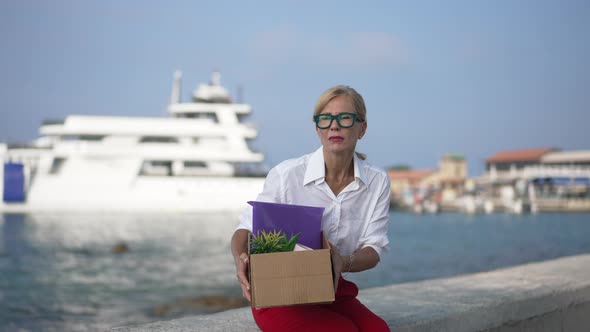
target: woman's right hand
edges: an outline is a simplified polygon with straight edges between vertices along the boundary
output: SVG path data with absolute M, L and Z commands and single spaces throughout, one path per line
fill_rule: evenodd
M 250 285 L 248 275 L 248 265 L 249 257 L 247 253 L 243 252 L 235 260 L 237 275 L 237 277 L 242 289 L 243 295 L 247 300 L 251 302 Z
M 250 286 L 248 274 L 249 257 L 248 252 L 248 239 L 250 232 L 244 229 L 238 229 L 233 234 L 231 242 L 231 249 L 236 269 L 236 275 L 242 289 L 244 298 L 251 302 L 250 290 Z

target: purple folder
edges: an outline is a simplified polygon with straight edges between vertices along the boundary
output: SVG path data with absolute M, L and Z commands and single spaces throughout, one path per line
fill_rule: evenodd
M 268 231 L 281 230 L 289 237 L 299 233 L 301 234 L 297 242 L 313 249 L 322 249 L 321 228 L 321 223 L 324 207 L 315 207 L 289 204 L 273 203 L 254 201 L 250 201 L 247 203 L 253 206 L 253 234 L 257 235 L 260 230 Z

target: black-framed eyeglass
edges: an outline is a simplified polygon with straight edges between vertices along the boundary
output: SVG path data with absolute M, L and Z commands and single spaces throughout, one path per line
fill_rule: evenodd
M 361 122 L 364 120 L 358 119 L 358 114 L 345 112 L 344 113 L 340 113 L 336 115 L 333 115 L 329 113 L 325 113 L 314 115 L 313 119 L 319 129 L 325 129 L 329 128 L 332 124 L 333 120 L 336 119 L 338 125 L 342 128 L 350 128 L 354 125 L 356 121 Z

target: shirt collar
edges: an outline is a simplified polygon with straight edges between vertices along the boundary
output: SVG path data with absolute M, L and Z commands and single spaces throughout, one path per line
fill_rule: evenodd
M 359 179 L 363 184 L 367 185 L 366 171 L 364 166 L 363 168 L 364 161 L 359 158 L 358 157 L 356 153 L 355 152 L 353 156 L 354 164 L 354 171 L 355 179 Z
M 308 184 L 317 180 L 324 180 L 325 176 L 325 166 L 323 154 L 323 147 L 318 148 L 311 156 L 307 165 L 304 177 L 303 184 L 304 186 Z
M 311 156 L 307 165 L 304 177 L 303 184 L 304 186 L 312 182 L 320 183 L 324 181 L 325 177 L 325 165 L 323 153 L 323 147 L 319 147 Z M 366 177 L 366 173 L 364 167 L 361 167 L 363 161 L 359 159 L 355 152 L 353 156 L 354 173 L 355 181 L 358 179 L 366 185 L 367 184 Z

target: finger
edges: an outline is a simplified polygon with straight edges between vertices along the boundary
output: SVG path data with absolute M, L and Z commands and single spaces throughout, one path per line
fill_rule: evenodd
M 248 261 L 248 254 L 246 253 L 241 253 L 239 257 L 242 262 L 247 263 Z
M 243 296 L 249 301 L 251 301 L 251 295 L 249 290 L 244 287 L 242 287 Z
M 246 287 L 246 289 L 250 290 L 250 286 L 248 278 L 245 273 L 239 272 L 237 275 L 238 279 L 242 286 Z
M 241 279 L 240 282 L 243 287 L 247 290 L 250 290 L 250 286 L 249 281 L 246 280 L 248 279 Z
M 243 293 L 243 297 L 247 299 L 250 303 L 251 301 L 251 296 L 249 292 L 250 291 L 245 290 L 243 286 L 242 289 Z

